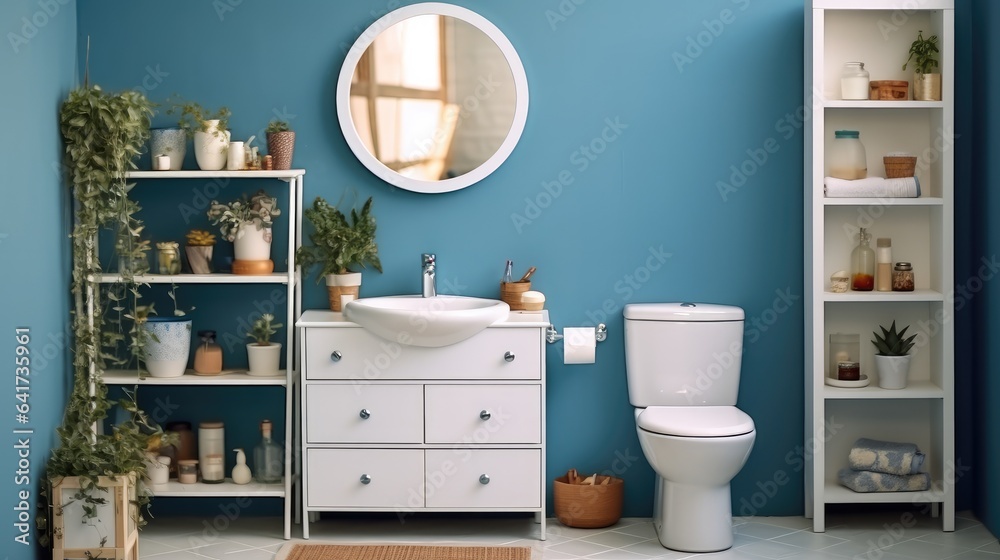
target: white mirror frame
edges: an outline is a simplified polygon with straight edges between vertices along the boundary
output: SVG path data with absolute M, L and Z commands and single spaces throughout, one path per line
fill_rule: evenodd
M 526 121 L 528 106 L 528 88 L 526 75 L 520 59 L 512 44 L 496 26 L 480 15 L 468 9 L 450 4 L 432 2 L 411 5 L 397 9 L 380 18 L 364 31 L 347 54 L 339 76 L 336 95 L 337 112 L 344 138 L 358 159 L 374 174 L 392 185 L 410 191 L 422 193 L 445 193 L 465 188 L 481 180 L 497 169 L 510 155 L 521 136 Z M 516 105 L 512 124 L 502 144 L 490 158 L 478 167 L 460 176 L 438 181 L 427 181 L 405 177 L 386 166 L 367 150 L 354 125 L 350 110 L 350 90 L 355 69 L 362 55 L 382 31 L 403 20 L 419 15 L 439 15 L 455 17 L 474 26 L 486 34 L 503 52 L 512 73 L 515 87 Z

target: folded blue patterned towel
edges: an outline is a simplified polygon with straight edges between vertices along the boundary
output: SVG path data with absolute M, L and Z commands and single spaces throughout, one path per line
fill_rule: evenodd
M 839 471 L 839 480 L 842 485 L 856 492 L 891 492 L 924 491 L 930 488 L 931 481 L 929 473 L 921 473 L 909 475 L 897 475 L 867 471 L 858 471 L 844 468 Z
M 925 457 L 915 444 L 887 442 L 865 438 L 861 438 L 856 441 L 849 454 L 849 467 L 856 471 L 868 471 L 898 475 L 909 475 L 919 473 Z

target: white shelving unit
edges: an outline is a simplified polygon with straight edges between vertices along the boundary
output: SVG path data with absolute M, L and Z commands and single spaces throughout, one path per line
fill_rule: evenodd
M 806 512 L 816 532 L 825 532 L 826 504 L 926 504 L 931 514 L 940 516 L 944 531 L 954 531 L 955 490 L 954 445 L 954 364 L 953 289 L 954 156 L 951 146 L 954 123 L 954 0 L 915 0 L 903 6 L 894 0 L 810 0 L 805 13 L 805 102 L 813 117 L 806 122 L 804 159 L 805 296 L 805 384 Z M 858 130 L 867 153 L 868 176 L 885 176 L 881 156 L 896 150 L 918 155 L 917 173 L 922 192 L 920 198 L 824 198 L 827 144 L 838 129 Z M 847 466 L 848 452 L 858 437 L 916 443 L 927 456 L 924 468 L 932 475 L 932 488 L 925 492 L 857 493 L 838 484 L 837 472 Z M 840 99 L 840 73 L 846 61 L 863 61 L 873 80 L 909 80 L 913 77 L 900 69 L 919 30 L 939 37 L 942 101 L 856 101 Z M 857 228 L 866 227 L 873 237 L 891 237 L 893 260 L 913 262 L 917 289 L 912 292 L 831 292 L 829 277 L 834 271 L 850 269 L 850 253 L 857 244 Z M 871 332 L 893 321 L 921 335 L 914 350 L 908 385 L 899 391 L 878 388 Z M 855 389 L 826 386 L 830 333 L 859 333 L 861 371 L 873 380 L 869 386 Z
M 104 373 L 104 382 L 109 385 L 183 386 L 218 387 L 222 392 L 226 386 L 279 386 L 285 388 L 284 425 L 284 440 L 286 453 L 284 465 L 285 477 L 281 483 L 236 485 L 229 479 L 220 484 L 181 484 L 175 481 L 152 488 L 155 496 L 184 497 L 259 497 L 282 498 L 284 502 L 284 539 L 291 539 L 293 483 L 298 475 L 293 465 L 293 396 L 298 368 L 297 344 L 294 339 L 295 323 L 301 312 L 300 276 L 294 261 L 295 250 L 301 243 L 301 216 L 304 169 L 277 171 L 136 171 L 129 174 L 129 179 L 136 182 L 136 189 L 154 180 L 183 179 L 204 179 L 277 180 L 287 184 L 287 197 L 281 218 L 288 224 L 287 266 L 276 263 L 275 268 L 285 270 L 266 275 L 237 275 L 224 273 L 163 275 L 149 274 L 134 277 L 137 282 L 152 284 L 216 285 L 221 284 L 278 284 L 286 287 L 286 363 L 281 375 L 270 377 L 249 376 L 244 370 L 232 370 L 216 376 L 201 376 L 189 371 L 182 376 L 174 378 L 139 377 L 136 371 L 110 370 Z M 115 274 L 102 274 L 98 281 L 111 284 L 120 278 Z

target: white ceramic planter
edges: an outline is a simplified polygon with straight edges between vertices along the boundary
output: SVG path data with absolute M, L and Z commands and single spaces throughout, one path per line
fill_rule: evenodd
M 889 356 L 875 355 L 876 368 L 878 375 L 878 384 L 880 388 L 897 390 L 905 388 L 907 384 L 908 373 L 910 366 L 912 355 L 898 356 Z
M 362 277 L 361 273 L 348 273 L 346 274 L 331 274 L 326 276 L 330 309 L 333 311 L 341 312 L 345 304 L 359 297 L 359 293 Z
M 249 365 L 248 374 L 254 376 L 277 376 L 280 372 L 280 366 L 281 344 L 273 342 L 266 346 L 261 346 L 256 343 L 247 343 L 248 361 Z
M 223 169 L 227 166 L 230 131 L 217 131 L 219 120 L 209 120 L 207 132 L 198 131 L 194 132 L 194 146 L 196 162 L 201 170 L 215 171 Z
M 270 259 L 270 248 L 272 237 L 272 233 L 270 228 L 264 228 L 258 229 L 256 223 L 252 222 L 245 222 L 239 227 L 234 244 L 234 256 L 236 260 L 258 261 Z
M 145 332 L 145 344 L 143 350 L 143 362 L 151 377 L 178 377 L 184 374 L 187 367 L 191 344 L 192 320 L 181 317 L 148 317 L 141 327 Z

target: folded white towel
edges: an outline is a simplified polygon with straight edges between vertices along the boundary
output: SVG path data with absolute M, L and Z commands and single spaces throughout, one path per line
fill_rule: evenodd
M 871 177 L 855 180 L 848 180 L 826 177 L 824 181 L 825 196 L 833 198 L 854 197 L 920 197 L 920 187 L 918 179 L 914 177 L 888 179 L 880 177 Z

